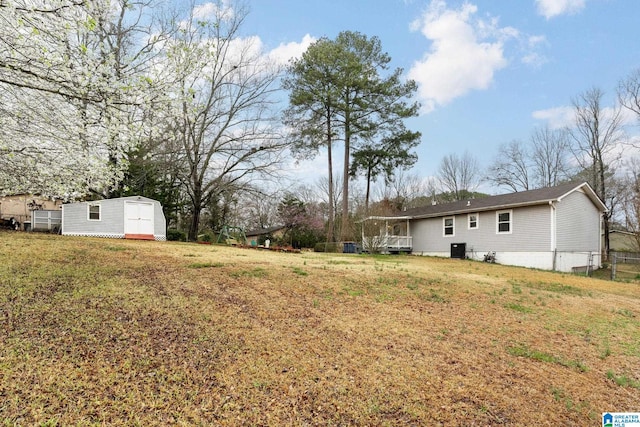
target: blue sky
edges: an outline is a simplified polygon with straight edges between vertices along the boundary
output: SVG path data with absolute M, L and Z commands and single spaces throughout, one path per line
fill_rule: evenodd
M 281 60 L 300 55 L 309 43 L 323 36 L 334 38 L 340 31 L 350 30 L 381 38 L 382 48 L 392 57 L 392 66 L 403 68 L 406 76 L 417 81 L 420 89 L 417 98 L 423 106 L 421 116 L 408 122 L 411 128 L 422 132 L 422 142 L 417 151 L 420 160 L 411 172 L 426 177 L 436 173 L 440 159 L 449 154 L 462 154 L 467 150 L 476 155 L 482 167 L 486 167 L 498 153 L 498 146 L 516 139 L 527 140 L 536 126 L 566 124 L 572 98 L 593 87 L 601 88 L 606 94 L 605 103 L 613 106 L 617 83 L 640 66 L 640 44 L 637 39 L 640 20 L 640 0 L 472 0 L 468 1 L 440 0 L 249 0 L 250 13 L 243 27 L 244 34 L 258 36 L 263 47 Z M 311 174 L 326 174 L 325 162 L 321 156 L 316 162 L 301 165 Z M 635 124 L 629 128 L 637 133 Z

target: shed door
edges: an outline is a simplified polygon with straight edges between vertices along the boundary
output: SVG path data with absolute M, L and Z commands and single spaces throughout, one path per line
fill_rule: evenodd
M 154 207 L 153 203 L 139 202 L 131 202 L 127 201 L 125 204 L 125 238 L 142 239 L 154 239 Z

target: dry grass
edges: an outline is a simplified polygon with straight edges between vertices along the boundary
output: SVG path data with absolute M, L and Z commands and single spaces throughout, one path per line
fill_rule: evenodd
M 4 232 L 0 234 L 0 421 L 4 426 L 143 425 L 263 425 L 267 426 L 332 425 L 523 425 L 597 425 L 602 411 L 637 411 L 640 400 L 640 285 L 465 261 L 414 257 L 375 257 L 351 255 L 294 254 L 189 244 L 105 240 Z

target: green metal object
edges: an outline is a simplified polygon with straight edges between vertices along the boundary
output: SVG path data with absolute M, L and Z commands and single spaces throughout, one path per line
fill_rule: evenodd
M 247 240 L 244 231 L 241 227 L 227 225 L 225 224 L 220 231 L 218 235 L 217 243 L 224 243 L 230 245 L 245 245 Z

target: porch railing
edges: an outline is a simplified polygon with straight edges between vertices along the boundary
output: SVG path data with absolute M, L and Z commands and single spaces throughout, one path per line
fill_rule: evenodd
M 399 249 L 412 249 L 412 236 L 401 236 L 391 235 L 387 237 L 387 248 L 392 249 L 390 248 Z
M 365 237 L 363 243 L 363 249 L 371 251 L 412 251 L 412 236 L 386 235 L 378 236 Z

